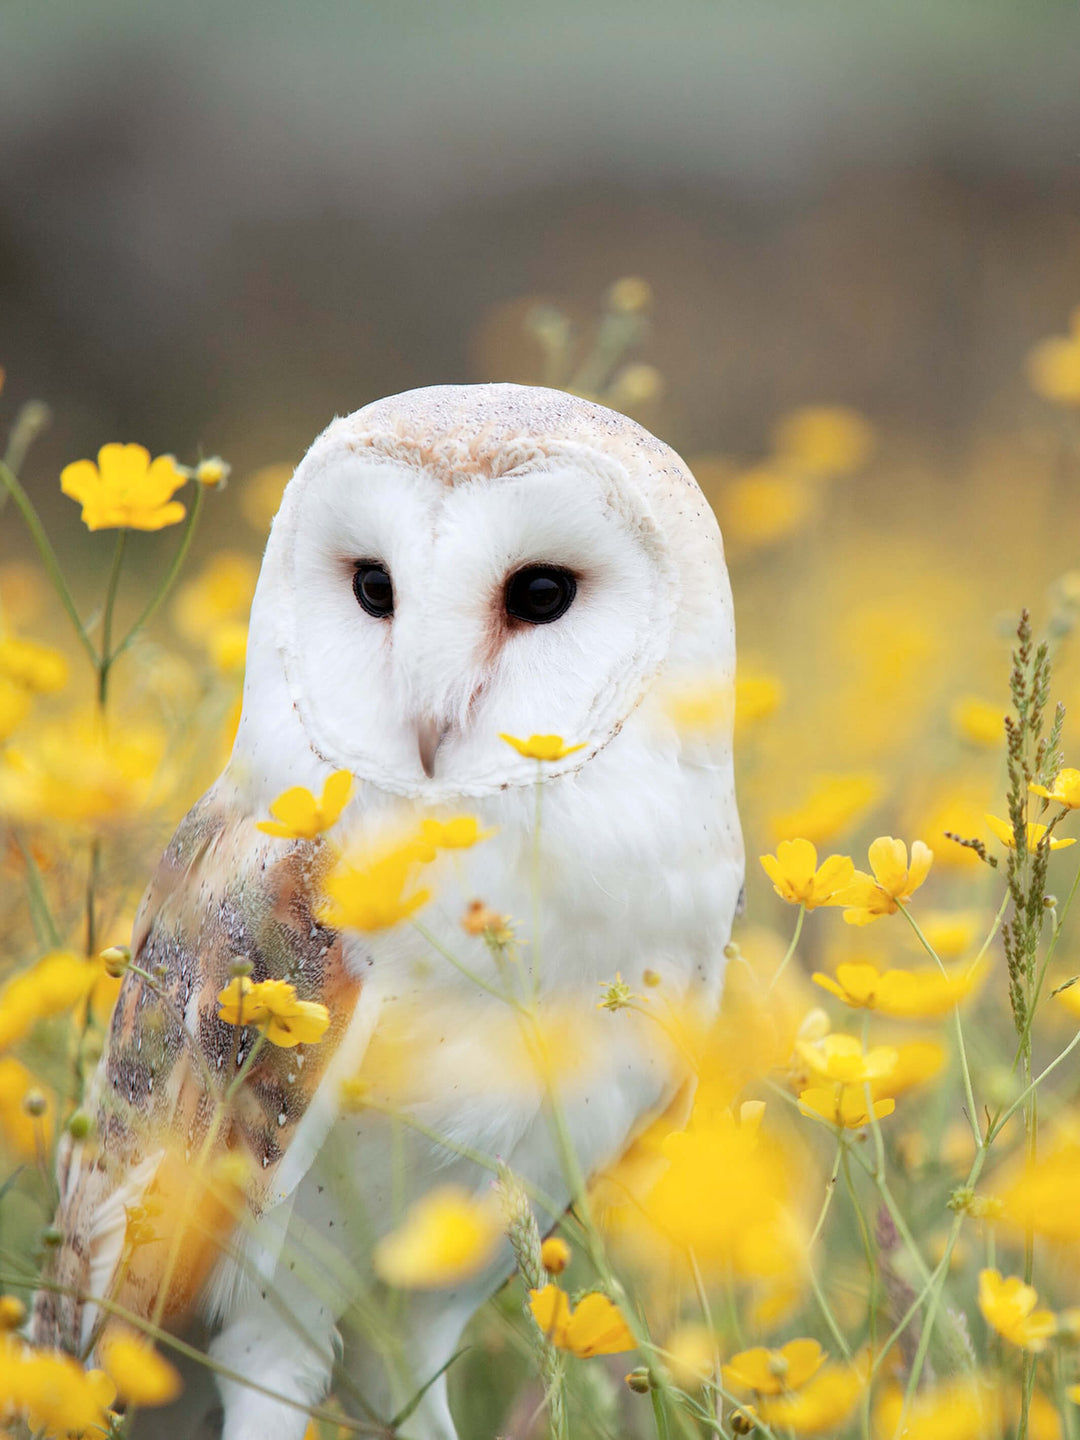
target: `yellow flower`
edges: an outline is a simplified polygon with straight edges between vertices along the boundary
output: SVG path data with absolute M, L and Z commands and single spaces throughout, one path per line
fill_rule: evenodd
M 724 1378 L 729 1387 L 753 1390 L 759 1396 L 770 1396 L 800 1389 L 824 1364 L 826 1357 L 817 1340 L 798 1339 L 789 1342 L 778 1350 L 756 1347 L 736 1354 L 722 1368 Z
M 449 1185 L 434 1189 L 411 1206 L 400 1226 L 379 1240 L 372 1255 L 375 1271 L 386 1283 L 403 1288 L 433 1288 L 454 1285 L 481 1270 L 493 1257 L 500 1238 L 500 1222 L 496 1207 L 488 1200 L 478 1200 L 460 1187 Z
M 285 487 L 293 472 L 293 466 L 288 463 L 276 463 L 264 467 L 254 473 L 246 483 L 240 497 L 241 508 L 247 521 L 258 531 L 266 532 L 280 504 Z
M 209 657 L 215 669 L 223 675 L 242 674 L 245 665 L 248 640 L 248 625 L 241 620 L 223 621 L 209 630 L 204 638 Z
M 865 1384 L 864 1379 L 853 1367 L 828 1366 L 820 1370 L 800 1391 L 761 1400 L 758 1408 L 762 1420 L 776 1431 L 791 1430 L 797 1435 L 835 1434 L 850 1414 Z
M 798 808 L 771 818 L 771 830 L 778 840 L 803 836 L 817 844 L 825 843 L 853 824 L 876 799 L 880 792 L 880 783 L 874 776 L 866 774 L 821 775 L 814 781 L 807 801 Z
M 883 1119 L 895 1111 L 895 1101 L 891 1098 L 873 1099 L 868 1106 L 864 1087 L 860 1085 L 836 1085 L 831 1088 L 811 1087 L 800 1091 L 798 1097 L 799 1111 L 809 1118 L 820 1118 L 830 1125 L 853 1129 L 857 1129 L 869 1124 L 871 1119 Z
M 7 740 L 28 715 L 31 708 L 30 694 L 22 687 L 0 676 L 0 744 Z
M 373 857 L 364 857 L 354 862 L 344 857 L 326 878 L 324 885 L 326 897 L 319 911 L 319 918 L 334 927 L 369 932 L 390 928 L 410 916 L 430 899 L 430 891 L 408 889 L 420 857 L 416 840 Z
M 690 1322 L 681 1324 L 668 1338 L 664 1350 L 664 1359 L 678 1383 L 686 1387 L 701 1385 L 713 1374 L 717 1364 L 717 1335 L 704 1324 Z
M 474 816 L 459 816 L 446 821 L 427 818 L 422 820 L 420 828 L 420 849 L 425 859 L 427 850 L 433 852 L 440 849 L 467 849 L 494 834 L 494 830 L 481 830 L 478 819 Z
M 1070 1243 L 1080 1240 L 1080 1207 L 1075 1202 L 1080 1190 L 1080 1143 L 1065 1138 L 1028 1165 L 1003 1191 L 1004 1219 L 1018 1230 L 1029 1229 L 1049 1240 Z
M 541 1249 L 541 1261 L 547 1271 L 553 1275 L 559 1275 L 566 1269 L 570 1262 L 571 1256 L 571 1249 L 565 1240 L 558 1236 L 550 1236 L 543 1241 Z
M 874 447 L 874 433 L 870 425 L 854 410 L 841 406 L 814 406 L 797 409 L 782 417 L 773 430 L 773 447 L 778 459 L 807 474 L 823 476 L 848 474 L 864 464 Z
M 1000 1433 L 1000 1412 L 994 1390 L 976 1377 L 964 1376 L 918 1392 L 905 1408 L 903 1386 L 891 1382 L 883 1389 L 874 1411 L 875 1435 L 892 1437 L 900 1432 L 914 1440 L 984 1440 L 988 1434 Z M 901 1419 L 906 1412 L 907 1420 L 904 1431 L 899 1431 Z
M 636 1348 L 636 1341 L 618 1307 L 607 1297 L 597 1292 L 590 1292 L 572 1309 L 567 1294 L 552 1283 L 540 1289 L 529 1290 L 530 1309 L 538 1326 L 553 1345 L 580 1358 L 588 1358 L 599 1355 L 622 1353 Z
M 464 931 L 471 936 L 483 936 L 498 944 L 508 944 L 513 937 L 513 931 L 509 917 L 496 912 L 479 899 L 470 901 L 460 923 Z
M 106 1432 L 109 1428 L 107 1413 L 116 1396 L 115 1385 L 101 1370 L 85 1371 L 78 1361 L 57 1351 L 37 1350 L 12 1336 L 0 1336 L 0 1415 L 3 1419 L 23 1417 L 33 1433 L 42 1432 L 52 1440 L 91 1431 Z
M 325 780 L 319 800 L 306 788 L 298 786 L 285 791 L 270 805 L 270 811 L 276 820 L 258 822 L 257 828 L 266 834 L 287 839 L 313 839 L 332 827 L 339 819 L 350 797 L 353 779 L 349 770 L 337 770 Z
M 946 1051 L 939 1041 L 931 1040 L 915 1040 L 894 1046 L 896 1061 L 894 1068 L 888 1075 L 871 1081 L 871 1094 L 875 1099 L 883 1094 L 897 1099 L 907 1091 L 936 1077 L 945 1065 Z
M 855 871 L 850 857 L 830 855 L 818 868 L 816 848 L 809 840 L 798 838 L 778 843 L 776 856 L 764 855 L 759 858 L 778 895 L 789 903 L 800 904 L 809 909 L 838 903 L 836 897 L 850 882 Z
M 1028 354 L 1026 364 L 1029 383 L 1035 392 L 1044 398 L 1056 403 L 1074 405 L 1080 404 L 1080 307 L 1071 316 L 1071 334 L 1067 336 L 1052 336 L 1040 342 Z
M 800 477 L 763 465 L 745 471 L 727 483 L 717 499 L 717 509 L 725 536 L 748 548 L 758 548 L 778 542 L 794 532 L 811 516 L 815 502 L 815 495 Z
M 90 993 L 100 976 L 100 967 L 69 951 L 54 951 L 44 956 L 29 969 L 12 976 L 0 989 L 0 1050 L 7 1048 L 24 1037 L 38 1020 L 70 1011 Z
M 194 645 L 205 645 L 207 635 L 224 622 L 246 620 L 258 576 L 258 563 L 254 558 L 242 552 L 223 550 L 214 555 L 200 574 L 180 587 L 172 606 L 173 621 L 181 635 Z
M 0 676 L 32 693 L 55 693 L 63 688 L 68 678 L 68 664 L 63 654 L 51 647 L 26 639 L 18 639 L 10 636 L 0 640 Z
M 707 736 L 727 726 L 732 717 L 734 690 L 731 680 L 725 677 L 713 678 L 707 676 L 695 682 L 688 681 L 666 689 L 662 697 L 664 710 L 680 734 L 688 736 L 700 735 Z
M 921 929 L 934 950 L 942 959 L 953 959 L 972 947 L 981 934 L 985 932 L 987 923 L 979 911 L 932 911 L 921 916 Z
M 987 813 L 984 818 L 989 830 L 1008 848 L 1015 849 L 1015 834 L 1011 822 Z M 1026 847 L 1029 852 L 1034 852 L 1047 834 L 1048 827 L 1044 824 L 1029 821 L 1026 826 Z M 1051 837 L 1049 841 L 1049 847 L 1051 851 L 1069 847 L 1076 842 L 1074 838 L 1059 839 Z
M 879 837 L 869 846 L 869 859 L 873 876 L 856 870 L 852 883 L 840 898 L 840 903 L 845 904 L 844 919 L 848 924 L 865 925 L 884 915 L 893 913 L 924 883 L 933 862 L 933 851 L 920 840 L 913 841 L 909 866 L 907 847 L 903 841 L 890 837 Z
M 186 483 L 187 478 L 170 455 L 160 456 L 151 463 L 149 452 L 140 444 L 113 444 L 104 445 L 98 452 L 98 465 L 86 459 L 67 465 L 61 473 L 61 491 L 82 505 L 82 520 L 90 531 L 119 527 L 151 531 L 179 522 L 185 515 L 185 505 L 171 499 L 176 490 Z
M 828 1034 L 816 1042 L 797 1040 L 795 1050 L 813 1073 L 833 1082 L 844 1085 L 860 1085 L 866 1082 L 888 1079 L 897 1067 L 898 1051 L 892 1046 L 876 1046 L 866 1051 L 857 1037 L 841 1034 Z
M 1004 734 L 1004 710 L 1000 705 L 977 696 L 967 695 L 957 700 L 952 707 L 950 717 L 954 731 L 960 737 L 979 747 L 994 748 L 1002 743 Z
M 237 976 L 218 994 L 219 1018 L 231 1025 L 258 1025 L 270 1042 L 282 1048 L 291 1048 L 299 1044 L 312 1044 L 321 1040 L 329 1025 L 329 1011 L 323 1003 L 298 1000 L 293 986 L 288 981 L 273 979 L 255 983 L 245 976 Z
M 984 1318 L 990 1326 L 1012 1343 L 1033 1353 L 1046 1349 L 1047 1340 L 1057 1329 L 1055 1316 L 1049 1310 L 1035 1310 L 1038 1300 L 1037 1291 L 1018 1277 L 1003 1278 L 996 1269 L 983 1269 L 979 1275 L 978 1303 Z
M 560 735 L 533 735 L 525 740 L 500 732 L 500 738 L 510 745 L 522 756 L 544 762 L 555 762 L 586 747 L 585 742 L 567 747 Z
M 111 726 L 106 734 L 95 717 L 73 717 L 45 725 L 30 733 L 18 748 L 9 747 L 0 766 L 0 812 L 30 823 L 55 822 L 75 826 L 137 821 L 161 784 L 164 737 L 157 729 Z
M 1064 768 L 1058 772 L 1050 788 L 1030 783 L 1029 788 L 1030 792 L 1065 806 L 1070 809 L 1080 808 L 1080 770 L 1072 768 Z
M 97 1352 L 103 1369 L 115 1385 L 118 1397 L 131 1406 L 152 1407 L 168 1404 L 180 1394 L 182 1387 L 180 1374 L 173 1365 L 156 1352 L 152 1344 L 131 1333 L 111 1327 L 98 1343 Z
M 837 965 L 836 980 L 819 972 L 813 973 L 813 981 L 853 1008 L 873 1009 L 895 1018 L 908 1019 L 933 1018 L 947 1013 L 979 984 L 986 975 L 986 966 L 973 967 L 956 974 L 944 975 L 937 969 L 926 967 L 916 970 L 891 969 L 881 972 L 871 962 L 850 962 Z
M 772 715 L 783 703 L 785 695 L 784 686 L 778 678 L 762 674 L 747 674 L 738 676 L 735 686 L 735 713 L 736 725 L 740 733 Z

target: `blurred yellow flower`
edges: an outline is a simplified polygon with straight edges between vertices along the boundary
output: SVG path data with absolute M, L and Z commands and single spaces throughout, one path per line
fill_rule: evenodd
M 1018 1277 L 1003 1278 L 996 1269 L 983 1269 L 979 1275 L 978 1303 L 981 1313 L 989 1325 L 1013 1344 L 1035 1353 L 1045 1350 L 1048 1338 L 1056 1332 L 1057 1324 L 1053 1312 L 1035 1309 L 1038 1299 L 1036 1290 Z
M 318 801 L 307 788 L 297 786 L 285 791 L 269 807 L 274 820 L 257 822 L 257 829 L 272 836 L 288 839 L 314 839 L 337 823 L 350 797 L 353 783 L 352 773 L 347 770 L 338 770 L 326 778 Z
M 848 1417 L 865 1387 L 865 1380 L 853 1367 L 827 1366 L 819 1371 L 806 1385 L 794 1394 L 784 1394 L 760 1400 L 758 1408 L 762 1420 L 775 1430 L 789 1430 L 798 1435 L 818 1435 L 835 1433 Z
M 551 1344 L 580 1358 L 627 1352 L 636 1348 L 636 1341 L 618 1307 L 607 1297 L 597 1292 L 588 1293 L 572 1309 L 567 1294 L 554 1284 L 549 1284 L 540 1289 L 529 1290 L 530 1309 L 539 1327 Z
M 248 625 L 241 621 L 233 620 L 221 622 L 208 631 L 204 638 L 207 652 L 215 669 L 224 675 L 241 674 L 245 666 L 248 640 Z
M 816 847 L 803 837 L 779 842 L 776 856 L 764 855 L 759 857 L 760 863 L 773 883 L 774 890 L 784 900 L 810 909 L 839 903 L 836 896 L 850 884 L 855 869 L 850 858 L 838 855 L 829 856 L 818 868 Z
M 1049 1240 L 1070 1243 L 1080 1240 L 1080 1209 L 1075 1200 L 1080 1193 L 1080 1142 L 1066 1136 L 1055 1143 L 1002 1187 L 1001 1197 L 1004 1205 L 1003 1219 L 1018 1231 L 1030 1229 Z
M 68 662 L 59 650 L 34 641 L 9 636 L 0 640 L 0 677 L 32 693 L 54 693 L 64 688 L 68 678 Z
M 730 1388 L 752 1390 L 759 1396 L 770 1396 L 800 1389 L 821 1367 L 827 1358 L 817 1341 L 809 1339 L 797 1339 L 787 1343 L 778 1350 L 757 1347 L 737 1353 L 721 1367 L 724 1380 Z
M 51 821 L 77 826 L 138 821 L 167 776 L 160 772 L 166 743 L 159 729 L 111 726 L 106 734 L 96 717 L 73 716 L 37 728 L 18 748 L 9 747 L 0 763 L 0 812 L 31 823 Z
M 533 735 L 526 739 L 522 739 L 500 732 L 500 738 L 510 745 L 523 757 L 545 762 L 557 761 L 586 747 L 584 742 L 575 745 L 567 746 L 560 735 Z
M 937 954 L 944 960 L 953 959 L 970 949 L 988 927 L 988 922 L 977 910 L 948 912 L 944 911 L 925 912 L 921 917 L 920 926 L 927 940 Z M 916 937 L 912 936 L 912 944 L 917 943 Z
M 664 1350 L 664 1359 L 677 1382 L 684 1386 L 701 1385 L 713 1374 L 717 1361 L 717 1336 L 706 1325 L 690 1322 L 682 1324 L 668 1337 Z
M 69 951 L 55 951 L 45 955 L 28 969 L 15 974 L 0 987 L 0 1050 L 7 1048 L 23 1038 L 38 1020 L 70 1011 L 88 996 L 101 976 L 101 966 Z
M 875 777 L 867 774 L 822 775 L 813 782 L 807 801 L 797 809 L 771 817 L 770 828 L 777 839 L 804 837 L 816 844 L 822 844 L 848 828 L 864 813 L 880 794 L 880 784 Z
M 699 1098 L 688 1129 L 667 1134 L 659 1148 L 667 1164 L 642 1202 L 642 1214 L 656 1232 L 681 1250 L 691 1249 L 705 1272 L 732 1274 L 740 1278 L 769 1278 L 789 1273 L 801 1254 L 802 1238 L 799 1223 L 791 1208 L 791 1180 L 795 1171 L 793 1157 L 761 1129 L 760 1112 L 748 1116 L 745 1125 L 728 1111 L 699 1114 L 703 1101 Z M 730 1184 L 732 1175 L 740 1177 L 737 1185 Z
M 1011 822 L 988 813 L 984 817 L 987 827 L 1007 848 L 1015 848 L 1015 834 Z M 1048 827 L 1044 824 L 1029 821 L 1026 826 L 1026 847 L 1029 852 L 1036 850 L 1047 833 Z M 1060 839 L 1050 836 L 1049 847 L 1051 851 L 1069 847 L 1075 843 L 1075 838 Z
M 925 967 L 918 970 L 889 969 L 883 972 L 870 962 L 849 962 L 838 964 L 835 980 L 820 972 L 813 973 L 813 981 L 854 1008 L 874 1009 L 894 1018 L 925 1019 L 947 1014 L 985 978 L 986 966 L 973 967 L 947 976 L 935 968 Z
M 31 708 L 31 701 L 29 693 L 24 687 L 14 684 L 0 675 L 0 744 L 7 740 L 28 715 Z
M 895 1111 L 895 1100 L 889 1097 L 867 1101 L 864 1086 L 839 1084 L 830 1088 L 812 1087 L 801 1090 L 798 1095 L 798 1105 L 801 1113 L 809 1118 L 820 1118 L 830 1125 L 852 1129 L 861 1128 L 870 1123 L 871 1118 L 883 1119 Z
M 782 417 L 774 427 L 772 438 L 774 452 L 779 459 L 806 474 L 824 476 L 848 474 L 863 465 L 875 447 L 873 427 L 857 412 L 844 406 L 809 406 L 797 409 Z
M 650 308 L 653 302 L 653 293 L 649 282 L 640 276 L 631 275 L 619 278 L 610 286 L 606 296 L 606 305 L 612 310 L 620 313 L 631 314 L 639 313 Z
M 867 1051 L 856 1037 L 842 1034 L 830 1033 L 816 1041 L 798 1040 L 795 1049 L 812 1073 L 839 1084 L 850 1085 L 889 1078 L 896 1068 L 898 1057 L 896 1049 L 890 1046 L 875 1046 Z
M 469 848 L 496 833 L 493 829 L 481 830 L 479 821 L 476 816 L 462 815 L 443 821 L 431 818 L 421 820 L 418 852 L 425 860 L 437 850 L 456 850 Z
M 375 855 L 355 858 L 343 857 L 324 881 L 325 899 L 319 910 L 320 919 L 335 927 L 371 932 L 392 927 L 410 916 L 430 899 L 430 891 L 408 889 L 420 857 L 414 841 Z
M 113 1382 L 100 1370 L 84 1370 L 78 1361 L 56 1350 L 38 1350 L 11 1336 L 0 1336 L 0 1414 L 5 1420 L 23 1418 L 31 1431 L 55 1440 L 92 1431 L 107 1433 L 110 1428 L 107 1412 L 117 1396 Z
M 460 1187 L 449 1185 L 434 1189 L 411 1206 L 400 1225 L 379 1240 L 373 1252 L 374 1271 L 388 1284 L 403 1288 L 436 1288 L 455 1284 L 476 1273 L 493 1258 L 500 1239 L 500 1222 L 497 1207 L 488 1199 L 479 1200 Z
M 323 1003 L 298 1000 L 294 987 L 288 981 L 273 979 L 253 983 L 247 976 L 237 976 L 218 994 L 219 1018 L 231 1025 L 257 1025 L 271 1043 L 283 1048 L 292 1048 L 299 1044 L 312 1044 L 321 1040 L 329 1025 L 329 1011 Z
M 150 532 L 178 522 L 185 516 L 185 505 L 171 499 L 174 493 L 187 482 L 187 475 L 180 470 L 171 455 L 163 455 L 151 462 L 150 453 L 142 445 L 113 443 L 104 445 L 98 452 L 98 464 L 84 459 L 67 465 L 61 473 L 61 491 L 82 505 L 82 520 L 89 530 L 124 527 Z
M 549 1236 L 543 1242 L 541 1248 L 541 1261 L 546 1270 L 553 1275 L 559 1275 L 567 1268 L 571 1259 L 571 1252 L 570 1247 L 565 1240 L 558 1236 Z
M 223 622 L 245 620 L 253 597 L 259 569 L 256 558 L 239 551 L 221 550 L 212 557 L 199 575 L 180 586 L 171 607 L 173 621 L 178 631 L 193 645 L 205 644 L 207 635 Z
M 726 727 L 732 718 L 734 689 L 731 681 L 725 678 L 713 679 L 706 678 L 693 683 L 689 682 L 666 687 L 662 696 L 664 709 L 678 731 L 685 735 L 710 734 Z
M 1033 390 L 1042 397 L 1055 403 L 1073 405 L 1080 405 L 1080 306 L 1070 316 L 1071 333 L 1067 336 L 1052 336 L 1040 342 L 1028 353 L 1026 364 L 1028 379 Z
M 982 1440 L 997 1429 L 998 1406 L 992 1389 L 976 1377 L 960 1377 L 917 1392 L 906 1411 L 907 1419 L 903 1433 L 899 1428 L 905 1411 L 903 1386 L 890 1382 L 884 1387 L 874 1408 L 875 1436 L 892 1437 L 901 1433 L 918 1440 Z
M 1080 770 L 1073 768 L 1064 768 L 1058 772 L 1050 788 L 1032 783 L 1028 787 L 1030 792 L 1072 809 L 1080 808 Z
M 974 695 L 967 695 L 958 699 L 951 708 L 950 717 L 953 729 L 958 736 L 979 747 L 986 748 L 995 748 L 1003 743 L 1005 711 L 1002 706 Z
M 986 787 L 973 781 L 951 782 L 946 778 L 936 789 L 928 805 L 914 807 L 908 818 L 910 828 L 932 837 L 935 842 L 948 832 L 965 837 L 977 837 L 983 828 L 983 817 L 989 796 Z M 935 850 L 935 864 L 951 870 L 979 869 L 982 863 L 974 850 L 949 842 L 937 846 Z
M 920 840 L 912 842 L 910 864 L 906 844 L 901 840 L 890 837 L 879 837 L 871 843 L 868 854 L 873 876 L 856 870 L 852 883 L 840 898 L 840 903 L 845 905 L 844 919 L 848 924 L 865 925 L 885 915 L 894 913 L 924 883 L 933 862 L 934 852 Z
M 935 1078 L 944 1067 L 946 1060 L 946 1050 L 938 1040 L 922 1039 L 905 1042 L 895 1045 L 896 1063 L 889 1076 L 871 1081 L 872 1096 L 887 1095 L 897 1099 L 908 1091 Z
M 735 687 L 735 719 L 737 728 L 742 731 L 773 714 L 782 705 L 784 698 L 784 687 L 781 681 L 775 677 L 763 674 L 744 674 L 737 677 Z
M 130 1406 L 153 1407 L 168 1404 L 177 1398 L 182 1388 L 181 1377 L 176 1368 L 156 1351 L 151 1343 L 130 1332 L 111 1326 L 100 1339 L 96 1348 L 103 1370 L 114 1384 L 118 1398 Z
M 717 508 L 725 537 L 747 548 L 767 546 L 785 538 L 801 527 L 811 514 L 815 503 L 813 492 L 801 478 L 763 465 L 746 471 L 729 481 L 718 497 Z
M 246 481 L 241 492 L 240 505 L 246 520 L 258 531 L 266 532 L 280 504 L 285 487 L 293 472 L 293 466 L 288 463 L 276 463 L 261 468 Z

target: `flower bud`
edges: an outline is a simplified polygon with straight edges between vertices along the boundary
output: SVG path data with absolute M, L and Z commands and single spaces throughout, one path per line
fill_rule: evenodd
M 647 1394 L 652 1387 L 650 1374 L 647 1366 L 639 1366 L 625 1376 L 625 1383 L 631 1391 L 637 1394 Z
M 229 476 L 231 468 L 221 457 L 213 456 L 200 462 L 196 467 L 194 473 L 195 480 L 205 487 L 211 489 L 219 489 L 224 488 Z
M 5 1295 L 0 1295 L 0 1333 L 17 1330 L 23 1323 L 27 1313 L 25 1304 L 15 1296 Z
M 246 957 L 236 957 L 230 964 L 228 973 L 231 978 L 245 977 L 250 976 L 253 971 L 253 964 L 251 960 Z
M 63 1242 L 63 1234 L 57 1227 L 49 1227 L 43 1231 L 41 1238 L 44 1245 L 48 1248 L 54 1249 L 59 1247 Z
M 22 1102 L 22 1107 L 25 1113 L 34 1118 L 41 1118 L 47 1113 L 48 1103 L 44 1094 L 39 1089 L 31 1089 L 25 1095 Z
M 757 1414 L 752 1406 L 738 1408 L 732 1412 L 730 1419 L 731 1427 L 734 1434 L 739 1435 L 749 1435 L 754 1431 L 757 1425 Z
M 638 276 L 625 276 L 614 282 L 609 289 L 607 296 L 607 305 L 610 310 L 624 314 L 634 314 L 650 309 L 653 300 L 652 289 L 646 280 Z
M 559 1275 L 567 1268 L 571 1258 L 571 1251 L 567 1242 L 558 1236 L 549 1236 L 543 1243 L 541 1249 L 541 1259 L 544 1266 L 551 1275 Z
M 111 946 L 102 951 L 99 957 L 103 964 L 106 972 L 111 978 L 121 978 L 131 962 L 131 951 L 129 946 Z
M 650 968 L 646 968 L 643 972 L 642 977 L 643 984 L 647 987 L 652 988 L 658 987 L 661 983 L 661 976 L 654 970 Z
M 86 1138 L 90 1131 L 91 1125 L 89 1116 L 84 1111 L 77 1111 L 72 1114 L 68 1122 L 67 1128 L 73 1139 L 82 1140 Z

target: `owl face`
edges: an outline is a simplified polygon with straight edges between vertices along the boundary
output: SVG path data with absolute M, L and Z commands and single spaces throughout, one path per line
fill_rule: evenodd
M 658 667 L 667 647 L 676 601 L 676 578 L 660 531 L 615 461 L 583 445 L 559 446 L 510 473 L 458 475 L 368 449 L 327 455 L 299 480 L 282 513 L 285 596 L 278 614 L 279 638 L 298 715 L 312 745 L 325 760 L 402 795 L 475 794 L 535 780 L 536 763 L 518 756 L 499 734 L 557 733 L 582 748 L 562 768 L 581 766 L 614 734 Z

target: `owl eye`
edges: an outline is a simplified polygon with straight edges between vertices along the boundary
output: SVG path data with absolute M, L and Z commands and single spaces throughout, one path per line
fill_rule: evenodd
M 576 580 L 570 572 L 553 566 L 540 565 L 526 567 L 512 575 L 507 583 L 505 601 L 507 613 L 512 617 L 533 624 L 545 624 L 557 620 L 568 610 L 576 595 Z
M 394 609 L 393 587 L 390 574 L 380 562 L 364 560 L 357 562 L 353 579 L 353 590 L 359 604 L 370 615 L 381 618 L 391 615 Z

